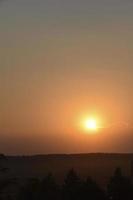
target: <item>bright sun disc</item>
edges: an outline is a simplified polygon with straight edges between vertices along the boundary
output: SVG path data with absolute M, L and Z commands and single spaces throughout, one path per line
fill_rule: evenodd
M 95 119 L 87 119 L 85 122 L 85 128 L 89 130 L 96 130 L 97 128 L 97 123 Z

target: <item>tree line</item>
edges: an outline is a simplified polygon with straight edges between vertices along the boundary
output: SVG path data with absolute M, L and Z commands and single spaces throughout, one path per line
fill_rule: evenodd
M 124 176 L 120 168 L 117 168 L 114 173 L 113 175 L 110 179 L 106 189 L 102 189 L 91 177 L 88 177 L 84 180 L 81 179 L 73 168 L 67 174 L 62 185 L 58 185 L 55 180 L 52 174 L 48 174 L 43 180 L 36 179 L 32 179 L 27 182 L 20 190 L 16 198 L 18 200 L 133 200 L 133 185 L 130 179 L 130 178 Z
M 74 169 L 69 170 L 64 179 L 64 181 L 62 185 L 58 185 L 55 180 L 53 175 L 51 173 L 46 176 L 42 179 L 35 178 L 29 179 L 26 183 L 21 186 L 19 185 L 19 181 L 15 179 L 5 179 L 7 178 L 0 179 L 0 200 L 133 200 L 133 183 L 131 179 L 132 178 L 127 177 L 122 174 L 121 168 L 116 168 L 113 175 L 109 180 L 107 185 L 104 189 L 99 186 L 91 177 L 87 177 L 84 180 L 80 178 Z M 2 174 L 7 173 L 8 170 L 9 169 L 0 165 L 0 173 Z M 6 157 L 2 154 L 0 154 L 0 159 L 1 161 L 6 160 Z M 13 186 L 16 186 L 13 188 L 17 188 L 14 193 L 11 189 L 9 188 Z

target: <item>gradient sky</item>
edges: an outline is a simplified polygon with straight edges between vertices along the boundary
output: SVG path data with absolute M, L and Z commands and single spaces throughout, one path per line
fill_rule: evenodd
M 96 152 L 96 151 L 113 152 L 133 152 L 132 140 L 133 140 L 133 112 L 132 108 L 133 96 L 133 0 L 21 0 L 2 0 L 0 3 L 0 151 L 9 154 L 59 153 Z M 94 136 L 82 133 L 78 126 L 82 118 L 93 115 L 98 117 L 104 125 L 105 129 Z

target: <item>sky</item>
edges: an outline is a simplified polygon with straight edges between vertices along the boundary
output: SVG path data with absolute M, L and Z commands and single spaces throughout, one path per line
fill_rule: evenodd
M 133 96 L 133 55 L 133 1 L 131 0 L 44 0 L 1 0 L 0 3 L 0 152 L 8 154 L 68 153 L 99 152 L 133 152 L 133 147 L 131 142 L 133 138 L 133 112 L 132 108 Z M 98 131 L 94 134 L 85 133 L 84 128 L 80 126 L 82 120 L 92 116 L 98 118 L 99 122 L 103 128 Z

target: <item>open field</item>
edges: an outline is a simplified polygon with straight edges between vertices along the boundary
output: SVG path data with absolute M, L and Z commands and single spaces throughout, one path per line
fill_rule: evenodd
M 10 178 L 16 178 L 21 181 L 26 179 L 35 177 L 42 178 L 48 173 L 52 173 L 57 181 L 57 182 L 62 183 L 64 177 L 68 171 L 72 168 L 74 168 L 80 176 L 80 177 L 84 178 L 88 176 L 90 176 L 95 180 L 101 185 L 103 186 L 107 184 L 110 176 L 112 175 L 116 167 L 121 167 L 123 173 L 127 176 L 131 176 L 131 162 L 133 159 L 133 154 L 108 154 L 96 153 L 94 154 L 80 154 L 62 155 L 46 155 L 24 156 L 7 156 L 7 160 L 2 163 L 2 165 L 8 168 L 9 168 L 8 172 L 2 175 L 2 176 L 6 176 Z

